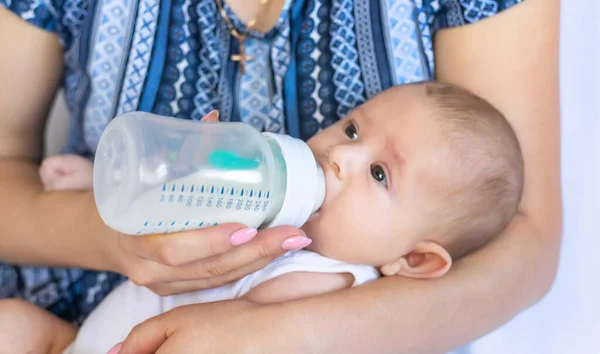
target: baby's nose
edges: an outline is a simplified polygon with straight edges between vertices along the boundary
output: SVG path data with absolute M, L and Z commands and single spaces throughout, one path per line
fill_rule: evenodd
M 336 163 L 335 162 L 331 162 L 330 164 L 333 171 L 338 179 L 341 179 L 342 177 L 341 170 L 340 166 Z
M 357 154 L 353 151 L 352 147 L 348 146 L 338 145 L 329 150 L 326 154 L 328 162 L 331 168 L 335 174 L 338 179 L 347 178 L 350 173 L 355 170 L 360 163 L 359 163 Z

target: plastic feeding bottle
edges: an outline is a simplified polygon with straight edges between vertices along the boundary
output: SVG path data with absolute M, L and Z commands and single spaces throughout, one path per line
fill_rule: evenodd
M 189 121 L 164 117 L 142 112 L 134 112 L 119 116 L 109 123 L 100 140 L 95 158 L 93 188 L 96 202 L 101 218 L 110 227 L 125 234 L 143 234 L 173 232 L 206 227 L 228 222 L 238 222 L 254 228 L 287 225 L 299 227 L 322 205 L 325 193 L 324 175 L 307 145 L 300 140 L 284 135 L 257 132 L 252 126 L 241 123 L 217 123 Z

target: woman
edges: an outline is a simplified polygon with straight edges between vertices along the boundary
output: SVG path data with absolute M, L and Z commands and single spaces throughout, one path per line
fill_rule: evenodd
M 435 78 L 462 86 L 489 100 L 506 115 L 520 138 L 526 165 L 526 184 L 520 212 L 496 242 L 456 264 L 454 271 L 439 281 L 423 283 L 388 277 L 363 287 L 289 303 L 261 306 L 238 301 L 192 306 L 151 319 L 134 330 L 123 347 L 123 352 L 237 352 L 254 345 L 261 352 L 440 352 L 459 346 L 487 333 L 541 298 L 551 286 L 556 271 L 561 227 L 561 211 L 559 178 L 559 119 L 557 73 L 558 1 L 528 0 L 517 6 L 515 0 L 282 1 L 201 0 L 175 1 L 40 1 L 0 0 L 30 25 L 7 11 L 0 11 L 0 42 L 4 46 L 0 58 L 0 112 L 0 207 L 9 220 L 20 221 L 0 225 L 3 297 L 20 296 L 70 320 L 80 321 L 122 278 L 106 271 L 122 274 L 162 295 L 219 285 L 253 271 L 283 253 L 283 241 L 292 238 L 300 248 L 305 235 L 293 228 L 268 229 L 249 241 L 241 224 L 165 236 L 126 237 L 108 229 L 99 219 L 91 193 L 43 193 L 36 175 L 45 116 L 58 85 L 62 80 L 73 121 L 68 151 L 92 157 L 101 131 L 112 116 L 135 109 L 196 120 L 215 107 L 226 120 L 240 120 L 269 131 L 284 131 L 306 139 L 389 85 Z M 28 264 L 94 269 L 100 272 L 23 267 Z

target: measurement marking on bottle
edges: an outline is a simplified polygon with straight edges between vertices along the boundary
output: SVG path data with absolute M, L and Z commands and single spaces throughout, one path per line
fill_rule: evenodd
M 236 211 L 251 214 L 267 212 L 271 208 L 270 201 L 271 195 L 269 189 L 237 188 L 223 184 L 209 184 L 205 185 L 190 183 L 164 183 L 160 189 L 159 202 L 168 202 L 170 207 L 178 208 L 178 204 L 196 208 L 202 217 L 205 209 L 208 212 L 231 212 Z M 192 219 L 175 218 L 164 220 L 139 220 L 139 229 L 134 232 L 138 234 L 172 232 L 216 226 L 220 223 L 209 220 L 199 221 Z

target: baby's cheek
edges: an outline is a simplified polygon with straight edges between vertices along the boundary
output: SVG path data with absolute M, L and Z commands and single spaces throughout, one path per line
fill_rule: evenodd
M 366 203 L 369 197 L 357 192 L 357 188 L 346 188 L 339 192 L 333 193 L 334 197 L 329 198 L 320 217 L 311 220 L 302 228 L 313 241 L 309 249 L 325 256 L 345 261 L 353 261 L 360 258 L 369 234 L 369 230 L 373 222 L 369 207 Z
M 310 238 L 314 241 L 307 248 L 307 249 L 318 253 L 325 256 L 332 257 L 332 252 L 335 253 L 339 247 L 336 246 L 340 241 L 340 229 L 337 220 L 330 215 L 326 213 L 318 217 L 310 219 L 302 228 L 309 238 Z
M 330 217 L 323 218 L 320 229 L 320 233 L 314 237 L 318 239 L 315 243 L 315 251 L 325 256 L 348 262 L 355 262 L 362 258 L 364 239 L 366 233 L 359 223 L 351 221 L 351 217 L 336 213 Z

